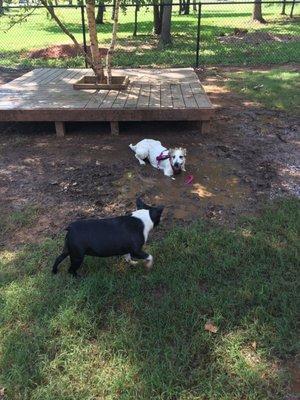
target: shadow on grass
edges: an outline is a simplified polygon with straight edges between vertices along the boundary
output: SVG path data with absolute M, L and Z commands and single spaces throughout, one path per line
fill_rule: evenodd
M 90 258 L 85 261 L 82 280 L 74 280 L 67 274 L 65 265 L 58 276 L 51 276 L 50 267 L 62 243 L 62 238 L 47 241 L 42 245 L 33 247 L 29 246 L 15 252 L 3 252 L 1 260 L 1 313 L 0 318 L 1 380 L 9 399 L 88 399 L 92 398 L 133 399 L 198 399 L 231 398 L 282 399 L 286 382 L 278 360 L 295 354 L 297 345 L 296 327 L 297 307 L 297 266 L 299 262 L 299 200 L 286 200 L 264 211 L 261 217 L 243 221 L 235 231 L 210 227 L 200 222 L 187 229 L 176 229 L 162 242 L 150 246 L 155 258 L 155 268 L 147 276 L 140 268 L 126 269 L 121 261 Z M 204 330 L 204 323 L 210 319 L 219 327 L 218 333 L 214 335 Z

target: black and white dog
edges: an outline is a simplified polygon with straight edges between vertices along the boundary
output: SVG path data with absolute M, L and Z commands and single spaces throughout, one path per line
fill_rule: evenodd
M 165 176 L 172 177 L 174 180 L 173 175 L 179 174 L 181 171 L 185 171 L 186 156 L 187 152 L 185 148 L 172 148 L 168 149 L 162 146 L 161 142 L 156 140 L 150 139 L 143 139 L 135 145 L 131 144 L 129 146 L 134 152 L 137 159 L 141 165 L 145 165 L 145 159 L 148 159 L 150 163 L 153 167 L 163 171 Z
M 123 255 L 128 263 L 133 265 L 137 263 L 132 259 L 139 259 L 144 260 L 146 267 L 150 269 L 153 264 L 153 257 L 142 250 L 143 245 L 147 242 L 148 236 L 153 227 L 158 226 L 164 206 L 153 207 L 146 205 L 139 197 L 136 201 L 137 210 L 128 215 L 112 218 L 79 220 L 70 224 L 67 229 L 64 248 L 62 254 L 58 256 L 53 266 L 52 271 L 55 275 L 58 271 L 58 265 L 69 255 L 71 262 L 69 272 L 76 277 L 78 268 L 81 266 L 85 255 L 103 257 L 118 256 Z

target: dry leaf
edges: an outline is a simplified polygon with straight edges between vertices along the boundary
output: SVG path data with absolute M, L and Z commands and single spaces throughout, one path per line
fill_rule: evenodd
M 254 341 L 251 343 L 251 347 L 255 350 L 257 349 L 257 345 L 256 341 Z
M 212 333 L 217 333 L 218 329 L 211 321 L 208 321 L 205 325 L 204 329 L 207 331 L 211 332 Z

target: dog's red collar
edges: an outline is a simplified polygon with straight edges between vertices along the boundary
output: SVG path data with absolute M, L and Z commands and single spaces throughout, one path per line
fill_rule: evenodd
M 160 161 L 167 159 L 170 159 L 170 155 L 168 154 L 164 154 L 163 155 L 164 151 L 162 151 L 159 156 L 156 157 L 157 163 L 158 168 L 159 166 Z M 170 162 L 172 166 L 171 159 L 170 161 Z

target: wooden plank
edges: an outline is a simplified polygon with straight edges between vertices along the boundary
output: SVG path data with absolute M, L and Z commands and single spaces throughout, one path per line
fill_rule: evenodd
M 164 85 L 166 84 L 162 85 L 161 85 L 160 89 L 161 93 L 161 108 L 173 108 L 172 95 L 171 91 L 170 84 Z
M 193 94 L 195 100 L 199 108 L 212 108 L 212 105 L 207 96 L 205 93 L 202 93 L 201 88 L 198 84 L 190 84 L 191 90 Z
M 103 100 L 103 101 L 99 106 L 98 108 L 102 108 L 101 109 L 105 108 L 110 109 L 112 106 L 119 92 L 118 90 L 109 90 L 108 89 L 107 94 Z
M 198 108 L 198 105 L 194 97 L 193 93 L 189 84 L 188 83 L 180 84 L 183 97 L 183 98 L 186 108 Z
M 115 108 L 120 109 L 124 108 L 124 106 L 127 100 L 129 92 L 128 89 L 125 91 L 119 91 L 117 96 L 112 106 L 112 108 Z
M 148 108 L 149 104 L 151 87 L 150 84 L 141 84 L 141 88 L 137 104 L 137 108 Z
M 49 83 L 49 84 L 57 86 L 58 85 L 64 85 L 69 84 L 72 79 L 77 75 L 78 75 L 78 71 L 74 70 L 66 70 L 65 73 L 62 74 L 56 77 L 52 80 Z
M 136 108 L 138 102 L 139 96 L 141 89 L 141 85 L 139 84 L 137 85 L 132 85 L 128 94 L 128 95 L 124 108 Z
M 62 75 L 68 73 L 68 70 L 64 69 L 54 69 L 52 73 L 51 71 L 46 77 L 44 77 L 40 80 L 38 82 L 39 85 L 45 85 L 49 83 L 55 79 L 60 75 Z
M 0 109 L 0 121 L 84 121 L 88 120 L 93 121 L 144 121 L 183 120 L 181 121 L 189 120 L 193 121 L 208 120 L 212 117 L 214 110 L 209 108 L 205 109 L 183 109 L 163 108 L 127 109 L 104 109 L 72 108 L 62 108 L 52 109 L 46 108 L 40 109 L 14 109 L 2 111 Z
M 103 90 L 99 90 L 101 91 L 95 93 L 88 102 L 85 106 L 86 109 L 98 109 L 100 105 L 101 105 L 108 93 L 108 91 Z
M 151 84 L 150 98 L 149 101 L 149 108 L 160 108 L 161 99 L 160 98 L 161 96 L 160 85 L 153 85 Z
M 180 86 L 181 85 L 175 84 L 171 84 L 170 86 L 172 97 L 173 107 L 177 109 L 186 108 L 181 91 Z

